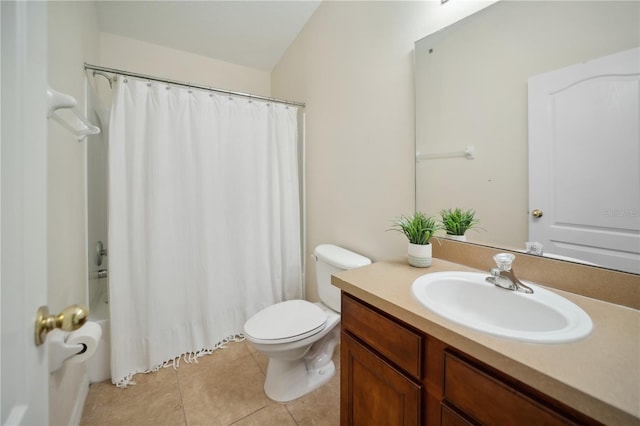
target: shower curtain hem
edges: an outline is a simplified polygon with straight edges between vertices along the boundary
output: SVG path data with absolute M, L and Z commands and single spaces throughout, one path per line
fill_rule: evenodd
M 241 342 L 245 340 L 245 336 L 241 333 L 229 335 L 216 344 L 211 348 L 206 349 L 204 348 L 197 351 L 186 352 L 178 355 L 175 357 L 149 368 L 151 369 L 134 371 L 119 380 L 113 379 L 111 383 L 115 384 L 118 388 L 126 388 L 131 385 L 136 385 L 136 382 L 132 380 L 135 374 L 143 373 L 144 374 L 158 371 L 162 368 L 172 367 L 175 369 L 179 367 L 181 357 L 185 363 L 198 363 L 198 358 L 212 354 L 215 350 L 227 348 L 227 344 L 231 342 Z

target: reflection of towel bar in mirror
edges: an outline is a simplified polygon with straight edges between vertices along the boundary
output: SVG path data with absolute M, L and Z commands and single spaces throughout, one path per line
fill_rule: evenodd
M 49 87 L 47 90 L 47 96 L 48 106 L 47 117 L 55 120 L 56 121 L 69 131 L 78 137 L 78 141 L 82 140 L 88 135 L 96 134 L 100 132 L 99 128 L 91 123 L 76 107 L 77 103 L 76 99 L 72 96 L 55 91 Z M 83 126 L 79 128 L 72 125 L 66 120 L 57 114 L 56 111 L 63 108 L 69 109 L 77 119 L 81 122 Z
M 421 154 L 418 152 L 416 152 L 416 162 L 420 162 L 422 160 L 440 159 L 447 158 L 455 158 L 460 157 L 465 158 L 468 160 L 474 160 L 474 153 L 475 149 L 474 146 L 467 146 L 464 151 L 451 152 L 447 153 L 427 154 Z

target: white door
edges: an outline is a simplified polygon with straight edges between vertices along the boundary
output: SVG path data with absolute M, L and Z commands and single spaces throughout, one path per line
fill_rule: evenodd
M 543 242 L 545 252 L 585 260 L 599 265 L 640 274 L 640 48 L 630 50 L 529 78 L 529 240 Z M 534 217 L 535 209 L 542 213 L 541 217 Z
M 48 405 L 49 379 L 46 344 L 36 347 L 34 341 L 34 325 L 37 308 L 47 302 L 47 254 L 46 223 L 47 219 L 46 188 L 46 142 L 47 134 L 46 111 L 46 37 L 47 13 L 46 2 L 16 2 L 0 1 L 1 34 L 1 88 L 0 131 L 1 138 L 0 163 L 1 248 L 0 253 L 1 286 L 0 301 L 1 328 L 0 353 L 1 357 L 0 374 L 0 421 L 2 425 L 17 424 L 48 425 Z

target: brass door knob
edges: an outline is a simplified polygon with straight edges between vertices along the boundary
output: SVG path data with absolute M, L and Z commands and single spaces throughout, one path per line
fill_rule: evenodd
M 538 218 L 542 217 L 543 216 L 543 212 L 542 211 L 538 209 L 534 209 L 531 213 L 533 217 Z
M 89 313 L 88 309 L 81 305 L 71 305 L 63 310 L 58 316 L 49 315 L 48 306 L 42 306 L 38 309 L 35 324 L 35 342 L 37 347 L 43 343 L 47 333 L 55 328 L 59 328 L 64 331 L 72 331 L 81 327 L 87 320 Z

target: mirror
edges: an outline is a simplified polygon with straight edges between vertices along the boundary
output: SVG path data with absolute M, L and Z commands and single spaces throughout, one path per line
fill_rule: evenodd
M 529 231 L 528 178 L 528 138 L 527 81 L 529 77 L 637 47 L 640 39 L 640 3 L 623 1 L 500 1 L 415 43 L 416 135 L 416 210 L 437 216 L 441 209 L 458 207 L 475 210 L 482 229 L 467 232 L 467 241 L 512 250 L 524 250 Z M 629 213 L 640 221 L 640 211 L 634 210 Z

